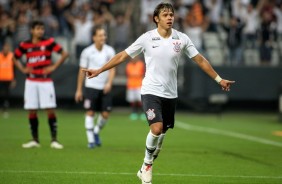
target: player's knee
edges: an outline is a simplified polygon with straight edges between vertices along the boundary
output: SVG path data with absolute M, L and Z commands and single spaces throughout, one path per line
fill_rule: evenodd
M 89 116 L 93 117 L 95 114 L 95 112 L 90 110 L 89 109 L 86 113 L 87 116 Z
M 104 119 L 108 119 L 110 114 L 109 112 L 102 112 L 101 115 L 103 118 Z
M 162 124 L 158 124 L 160 123 L 157 124 L 153 125 L 155 124 L 151 125 L 151 127 L 150 128 L 152 133 L 155 135 L 159 135 L 163 132 L 163 128 Z

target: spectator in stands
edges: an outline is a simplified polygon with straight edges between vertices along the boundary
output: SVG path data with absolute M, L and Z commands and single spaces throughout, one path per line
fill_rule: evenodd
M 87 20 L 86 13 L 87 12 L 80 12 L 77 17 L 75 17 L 69 13 L 67 13 L 65 14 L 68 21 L 72 26 L 74 31 L 74 41 L 75 45 L 76 59 L 79 60 L 80 55 L 83 49 L 87 47 L 87 46 L 91 44 L 91 31 L 94 25 L 92 20 Z
M 202 47 L 203 42 L 202 37 L 203 32 L 206 30 L 207 25 L 205 21 L 205 16 L 203 11 L 203 7 L 199 0 L 196 0 L 191 6 L 188 11 L 186 17 L 185 21 L 183 21 L 184 30 L 183 31 L 190 37 L 193 42 L 195 46 L 199 51 L 203 51 L 203 45 Z
M 41 17 L 41 19 L 45 26 L 45 35 L 48 37 L 53 37 L 58 35 L 59 27 L 58 22 L 56 18 L 52 13 L 51 5 L 47 4 L 42 7 L 42 11 L 40 15 Z
M 253 49 L 257 48 L 257 43 L 256 45 L 257 39 L 257 31 L 259 28 L 259 13 L 261 10 L 264 4 L 265 0 L 259 0 L 259 1 L 256 6 L 252 3 L 249 3 L 248 7 L 247 5 L 247 10 L 246 14 L 243 14 L 242 12 L 242 16 L 241 18 L 243 22 L 245 25 L 244 30 L 243 28 L 244 47 L 248 49 Z
M 1 15 L 0 13 L 0 49 L 2 49 L 2 47 L 5 41 L 9 36 L 11 37 L 15 29 L 15 23 L 11 17 L 10 16 L 8 12 L 4 11 L 4 13 L 3 11 Z
M 71 0 L 67 2 L 68 1 L 61 0 L 57 0 L 55 1 L 50 1 L 52 9 L 52 12 L 57 19 L 59 24 L 59 34 L 65 36 L 69 36 L 70 30 L 70 29 L 67 22 L 66 18 L 64 14 L 68 11 L 75 1 L 76 0 Z
M 130 18 L 132 14 L 133 6 L 133 4 L 131 3 L 126 5 L 125 6 L 125 13 L 121 12 L 117 12 L 114 18 L 112 17 L 110 21 L 111 25 L 111 30 L 113 30 L 111 33 L 112 37 L 111 37 L 113 42 L 114 48 L 115 48 L 117 52 L 119 52 L 123 50 L 127 47 L 129 41 L 130 33 Z
M 229 61 L 230 65 L 235 66 L 241 65 L 242 63 L 243 58 L 242 57 L 243 53 L 242 46 L 242 31 L 244 26 L 237 17 L 231 17 L 229 25 L 227 26 L 224 24 L 222 24 L 223 28 L 226 30 L 227 34 L 227 43 L 229 50 Z
M 274 35 L 275 31 L 274 28 L 275 18 L 274 9 L 275 5 L 275 1 L 271 0 L 268 1 L 265 1 L 265 2 L 262 6 L 260 14 L 261 22 L 260 28 L 259 31 L 259 45 L 260 57 L 260 61 L 262 65 L 269 65 L 271 62 L 272 56 L 271 58 L 274 41 Z
M 282 2 L 281 4 L 274 8 L 274 13 L 276 17 L 276 21 L 277 25 L 276 27 L 277 43 L 279 51 L 278 54 L 279 52 L 280 61 L 282 61 Z
M 208 11 L 209 22 L 209 26 L 208 31 L 215 32 L 219 31 L 218 30 L 218 24 L 220 23 L 222 8 L 222 0 L 204 0 L 204 4 Z
M 17 16 L 16 20 L 16 24 L 14 38 L 14 46 L 18 45 L 21 41 L 26 40 L 28 40 L 30 37 L 29 31 L 30 33 L 29 27 L 29 23 L 30 23 L 28 18 L 27 17 L 25 13 L 21 13 Z

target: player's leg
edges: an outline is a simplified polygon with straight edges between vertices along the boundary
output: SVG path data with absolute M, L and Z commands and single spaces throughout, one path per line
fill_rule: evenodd
M 97 146 L 101 146 L 101 142 L 99 134 L 101 130 L 106 124 L 109 118 L 111 109 L 112 109 L 112 98 L 111 94 L 103 94 L 102 90 L 101 92 L 101 108 L 101 112 L 98 117 L 97 120 L 96 127 L 95 125 L 94 132 L 95 143 Z
M 134 99 L 134 93 L 133 89 L 127 89 L 126 98 L 127 102 L 130 103 L 131 111 L 130 117 L 129 115 L 130 120 L 137 120 L 138 118 L 137 110 L 136 105 L 136 103 Z
M 95 143 L 93 133 L 94 135 L 94 118 L 95 112 L 93 110 L 89 109 L 86 111 L 85 122 L 86 133 L 88 144 L 88 148 L 92 149 L 93 148 L 95 147 Z
M 162 104 L 162 108 L 163 126 L 163 130 L 159 137 L 156 149 L 153 154 L 154 160 L 157 158 L 162 148 L 162 146 L 165 136 L 166 133 L 169 128 L 173 128 L 174 126 L 175 117 L 175 113 L 176 103 L 177 99 L 164 99 Z
M 84 109 L 86 110 L 85 121 L 86 134 L 88 143 L 88 148 L 92 149 L 93 148 L 95 147 L 94 132 L 94 119 L 95 113 L 97 110 L 97 103 L 96 103 L 99 96 L 99 91 L 91 88 L 87 88 L 86 86 L 85 90 Z
M 58 142 L 57 137 L 57 123 L 58 125 L 57 117 L 55 112 L 56 104 L 56 96 L 55 91 L 54 84 L 51 80 L 50 82 L 38 82 L 39 100 L 39 104 L 41 109 L 45 109 L 47 114 L 49 127 L 50 128 L 51 142 L 50 147 L 52 148 L 59 149 L 63 149 L 63 145 Z
M 106 124 L 108 120 L 109 116 L 110 113 L 106 111 L 101 112 L 98 116 L 97 121 L 97 122 L 94 129 L 94 135 L 95 143 L 97 146 L 101 146 L 101 142 L 100 137 L 99 135 L 101 130 L 103 129 Z
M 143 109 L 146 113 L 147 119 L 149 123 L 150 126 L 150 130 L 148 134 L 147 133 L 146 144 L 145 155 L 143 164 L 140 170 L 138 171 L 137 176 L 144 182 L 150 183 L 152 180 L 152 170 L 153 158 L 153 154 L 156 149 L 159 137 L 163 130 L 162 115 L 162 109 L 161 98 L 153 95 L 142 95 L 142 99 Z
M 36 82 L 26 80 L 25 84 L 24 97 L 24 109 L 28 110 L 28 116 L 31 134 L 32 136 L 32 140 L 22 145 L 23 148 L 27 148 L 40 147 L 39 140 L 38 129 L 39 123 L 37 115 L 37 110 L 39 107 L 39 100 L 38 95 L 37 86 Z
M 57 137 L 57 119 L 56 114 L 54 109 L 46 109 L 47 114 L 48 118 L 48 122 L 50 130 L 51 136 L 51 142 L 50 147 L 52 148 L 59 149 L 63 149 L 63 145 L 62 144 L 58 142 Z

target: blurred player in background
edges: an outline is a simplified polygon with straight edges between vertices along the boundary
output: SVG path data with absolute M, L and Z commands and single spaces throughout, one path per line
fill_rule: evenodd
M 108 120 L 112 106 L 112 98 L 111 94 L 112 84 L 115 74 L 115 70 L 114 68 L 93 79 L 86 79 L 85 82 L 84 107 L 86 110 L 85 123 L 86 133 L 88 141 L 88 147 L 93 148 L 101 145 L 101 143 L 99 135 L 100 131 L 105 125 Z M 83 50 L 80 59 L 80 69 L 78 73 L 77 86 L 75 97 L 76 102 L 83 101 L 83 84 L 85 77 L 85 75 L 82 69 L 94 68 L 98 68 L 102 67 L 105 63 L 115 55 L 115 50 L 109 45 L 105 44 L 106 40 L 106 32 L 101 26 L 97 26 L 93 28 L 92 38 L 94 43 Z M 101 112 L 97 118 L 96 124 L 94 127 L 94 116 L 96 112 Z
M 0 102 L 2 106 L 3 110 L 3 116 L 4 118 L 8 118 L 9 117 L 8 110 L 9 105 L 10 89 L 15 87 L 16 83 L 14 76 L 14 71 L 13 54 L 10 50 L 10 44 L 6 42 L 3 46 L 2 51 L 1 53 L 0 51 Z
M 235 82 L 223 79 L 217 74 L 209 63 L 198 51 L 188 36 L 172 28 L 174 21 L 174 10 L 171 4 L 167 3 L 161 3 L 155 8 L 154 12 L 153 19 L 157 26 L 157 28 L 142 35 L 130 46 L 126 50 L 121 52 L 116 55 L 107 63 L 102 67 L 98 69 L 92 69 L 84 70 L 89 79 L 97 76 L 103 72 L 112 68 L 126 60 L 129 57 L 133 58 L 143 52 L 144 54 L 146 66 L 146 72 L 142 84 L 141 92 L 143 109 L 146 114 L 150 126 L 150 130 L 147 136 L 146 141 L 145 158 L 140 170 L 138 171 L 137 176 L 141 179 L 142 183 L 150 184 L 152 181 L 152 165 L 154 160 L 158 155 L 162 147 L 162 144 L 167 130 L 174 127 L 175 117 L 174 119 L 177 97 L 177 70 L 179 61 L 182 53 L 184 53 L 195 62 L 198 66 L 221 86 L 224 91 L 229 91 L 231 84 Z
M 32 140 L 27 143 L 22 145 L 23 148 L 27 148 L 40 147 L 39 141 L 38 128 L 39 124 L 37 114 L 38 109 L 46 109 L 48 117 L 48 122 L 50 127 L 51 135 L 51 148 L 62 149 L 64 146 L 57 141 L 57 119 L 55 113 L 56 103 L 56 99 L 54 86 L 53 81 L 51 77 L 51 73 L 55 70 L 65 61 L 68 56 L 68 53 L 64 51 L 60 45 L 55 42 L 54 38 L 44 38 L 44 26 L 43 22 L 39 21 L 33 21 L 31 24 L 31 39 L 26 41 L 21 42 L 18 48 L 16 48 L 14 61 L 16 66 L 22 73 L 26 74 L 25 88 L 24 95 L 24 108 L 29 111 L 29 120 L 31 131 L 32 136 Z M 62 54 L 58 61 L 53 64 L 51 60 L 52 52 L 56 52 Z M 22 65 L 22 64 L 19 60 L 24 54 L 26 57 L 26 66 Z
M 126 100 L 130 103 L 132 111 L 130 115 L 130 119 L 133 120 L 137 120 L 140 116 L 140 119 L 145 120 L 146 118 L 141 108 L 142 107 L 141 98 L 141 91 L 142 81 L 144 76 L 145 70 L 145 66 L 143 61 L 138 57 L 136 57 L 126 64 L 126 69 L 127 83 Z M 140 110 L 141 114 L 139 116 L 139 112 Z

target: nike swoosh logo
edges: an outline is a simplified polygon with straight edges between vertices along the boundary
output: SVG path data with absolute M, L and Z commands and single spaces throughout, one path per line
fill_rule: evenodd
M 156 48 L 160 46 L 158 46 L 152 46 L 152 48 Z

